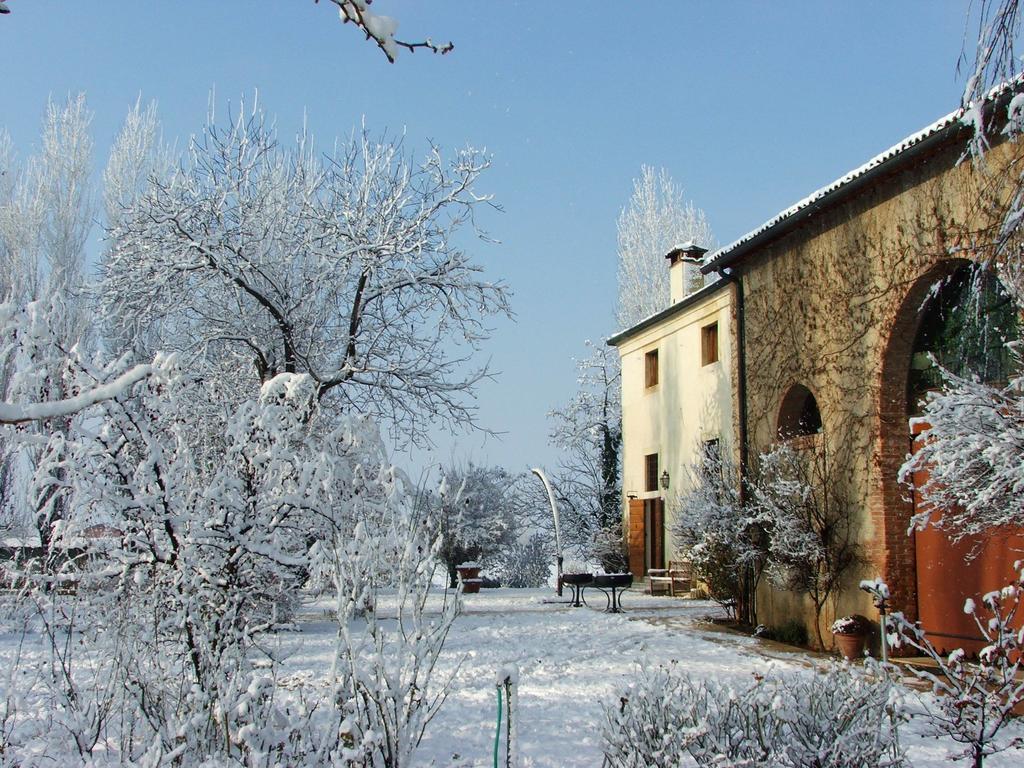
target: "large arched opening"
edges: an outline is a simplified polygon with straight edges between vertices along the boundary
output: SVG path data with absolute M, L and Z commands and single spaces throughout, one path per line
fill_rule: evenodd
M 942 532 L 931 527 L 908 535 L 911 517 L 925 502 L 916 491 L 928 477 L 921 472 L 914 476 L 912 488 L 899 484 L 899 471 L 916 438 L 910 427 L 910 419 L 920 414 L 928 392 L 943 386 L 942 368 L 959 376 L 975 376 L 987 381 L 1006 380 L 1010 362 L 1004 341 L 1017 335 L 1017 311 L 993 273 L 965 260 L 951 260 L 941 263 L 917 280 L 907 293 L 893 323 L 883 361 L 879 403 L 879 431 L 878 460 L 881 488 L 871 511 L 876 530 L 882 532 L 882 570 L 891 586 L 896 609 L 918 620 L 937 647 L 979 649 L 977 629 L 963 611 L 964 600 L 1004 585 L 1018 546 L 1024 545 L 1024 539 L 1002 536 L 991 541 L 967 540 L 955 544 Z M 919 422 L 913 431 L 918 434 L 928 426 Z

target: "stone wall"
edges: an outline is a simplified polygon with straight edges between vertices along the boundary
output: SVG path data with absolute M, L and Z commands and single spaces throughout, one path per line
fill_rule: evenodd
M 856 511 L 854 522 L 864 563 L 852 572 L 834 610 L 840 614 L 858 612 L 874 617 L 869 598 L 856 587 L 861 578 L 880 576 L 890 582 L 896 610 L 916 616 L 914 543 L 907 531 L 911 509 L 896 475 L 910 447 L 906 394 L 910 356 L 922 304 L 936 282 L 966 260 L 985 255 L 977 243 L 988 242 L 1007 195 L 999 169 L 1022 154 L 1019 146 L 1006 142 L 988 152 L 986 170 L 961 160 L 963 144 L 951 142 L 909 168 L 880 179 L 868 189 L 813 216 L 799 228 L 749 254 L 738 265 L 745 291 L 747 397 L 752 470 L 756 471 L 757 455 L 776 440 L 777 418 L 783 397 L 794 383 L 808 387 L 817 400 L 822 420 L 822 442 L 838 486 Z M 795 595 L 772 594 L 764 584 L 759 594 L 759 620 L 773 626 L 790 619 L 812 620 L 810 601 Z

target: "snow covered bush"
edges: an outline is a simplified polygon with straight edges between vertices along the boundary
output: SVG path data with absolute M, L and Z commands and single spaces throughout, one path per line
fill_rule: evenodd
M 617 701 L 606 704 L 603 732 L 604 765 L 613 768 L 647 768 L 651 766 L 705 765 L 742 767 L 843 768 L 850 766 L 899 766 L 904 764 L 898 736 L 899 725 L 905 719 L 897 687 L 877 667 L 867 672 L 843 665 L 833 665 L 822 671 L 783 674 L 774 670 L 741 684 L 694 680 L 673 664 L 671 668 L 642 669 Z
M 502 585 L 513 588 L 536 588 L 545 586 L 549 580 L 555 560 L 548 539 L 541 534 L 535 533 L 524 541 L 517 542 L 506 549 L 501 562 Z
M 303 755 L 302 764 L 346 764 L 335 747 L 342 743 L 355 765 L 402 766 L 442 699 L 429 683 L 434 663 L 455 612 L 453 607 L 428 621 L 424 609 L 439 545 L 429 537 L 435 523 L 417 515 L 386 459 L 379 433 L 366 419 L 324 419 L 310 376 L 279 374 L 218 424 L 210 422 L 212 409 L 182 410 L 182 403 L 197 403 L 202 390 L 170 358 L 159 358 L 153 375 L 98 406 L 41 465 L 35 482 L 74 497 L 76 516 L 57 529 L 58 542 L 73 540 L 84 527 L 102 522 L 116 537 L 72 575 L 79 588 L 71 595 L 41 592 L 87 624 L 82 655 L 99 659 L 86 667 L 56 656 L 61 685 L 33 692 L 47 717 L 67 711 L 82 758 L 114 747 L 129 760 L 236 758 L 244 765 L 272 764 L 278 755 Z M 271 683 L 276 661 L 260 647 L 261 636 L 288 618 L 288 610 L 307 574 L 311 541 L 330 544 L 342 640 L 333 691 L 305 717 Z M 93 690 L 91 680 L 110 681 L 117 720 L 95 707 L 80 715 L 73 708 L 83 698 L 54 692 Z M 399 631 L 384 630 L 376 608 L 377 595 L 386 587 L 396 591 Z M 53 646 L 60 647 L 71 628 L 44 621 L 53 627 Z M 363 633 L 350 630 L 358 611 L 368 618 Z M 39 740 L 28 739 L 23 747 L 38 750 Z
M 484 568 L 498 564 L 503 553 L 516 542 L 520 514 L 519 501 L 515 487 L 516 479 L 501 467 L 483 467 L 470 463 L 465 468 L 451 467 L 445 470 L 441 493 L 434 502 L 439 508 L 439 513 L 433 517 L 438 526 L 438 534 L 441 541 L 439 555 L 447 568 L 450 586 L 455 587 L 458 582 L 457 565 L 466 562 L 479 562 Z
M 821 617 L 827 603 L 835 597 L 845 577 L 860 558 L 853 523 L 855 511 L 838 478 L 833 473 L 826 448 L 813 447 L 800 452 L 784 442 L 760 455 L 757 476 L 749 487 L 759 523 L 766 535 L 765 574 L 774 586 L 809 595 L 815 610 L 814 630 L 819 648 L 825 648 Z
M 934 698 L 923 702 L 927 719 L 937 735 L 947 735 L 965 746 L 962 756 L 971 760 L 974 768 L 981 768 L 986 757 L 1007 750 L 1024 748 L 1024 731 L 1014 719 L 1015 710 L 1024 700 L 1024 682 L 1021 678 L 1024 637 L 1020 628 L 1019 610 L 1024 586 L 1024 563 L 1015 563 L 1017 577 L 1002 589 L 982 596 L 983 612 L 972 598 L 965 601 L 964 612 L 972 617 L 986 645 L 972 661 L 961 648 L 945 656 L 937 651 L 919 625 L 912 624 L 900 613 L 891 614 L 887 620 L 890 641 L 895 646 L 905 645 L 930 658 L 937 666 L 937 673 L 921 667 L 908 668 L 916 677 L 930 685 Z
M 675 500 L 676 511 L 671 535 L 693 565 L 695 577 L 708 586 L 709 596 L 731 612 L 746 614 L 744 580 L 747 574 L 753 574 L 753 589 L 763 568 L 765 540 L 754 509 L 743 504 L 737 472 L 732 462 L 717 447 L 702 446 L 699 462 L 689 469 L 688 489 Z

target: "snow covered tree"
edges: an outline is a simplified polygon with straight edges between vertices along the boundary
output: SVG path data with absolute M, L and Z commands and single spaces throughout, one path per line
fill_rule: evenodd
M 92 317 L 85 292 L 84 265 L 86 240 L 92 227 L 94 208 L 91 184 L 92 142 L 89 132 L 91 117 L 83 95 L 69 98 L 63 106 L 51 102 L 46 110 L 38 153 L 22 165 L 16 162 L 9 140 L 0 140 L 0 247 L 0 302 L 4 302 L 5 347 L 0 353 L 0 421 L 24 423 L 18 440 L 0 438 L 0 503 L 8 522 L 37 531 L 44 549 L 48 548 L 53 526 L 67 515 L 62 503 L 50 498 L 48 490 L 35 500 L 26 497 L 26 481 L 39 461 L 39 443 L 25 438 L 56 433 L 66 434 L 70 427 L 70 415 L 83 404 L 80 392 L 69 389 L 67 358 L 87 356 L 92 342 Z M 46 403 L 64 403 L 53 408 Z
M 815 632 L 819 648 L 825 647 L 822 631 L 822 614 L 827 603 L 836 596 L 850 570 L 859 560 L 860 556 L 853 527 L 854 510 L 843 492 L 841 479 L 835 476 L 826 450 L 814 448 L 799 452 L 783 442 L 760 456 L 757 476 L 751 484 L 751 500 L 757 511 L 757 518 L 766 535 L 765 574 L 775 586 L 808 595 L 815 609 Z
M 689 476 L 688 489 L 676 499 L 672 536 L 693 566 L 695 576 L 708 586 L 710 597 L 728 609 L 749 620 L 753 620 L 752 599 L 765 564 L 767 540 L 756 506 L 745 504 L 736 466 L 717 446 L 702 446 L 699 461 L 688 469 Z
M 222 128 L 212 121 L 175 168 L 154 171 L 133 195 L 130 183 L 123 185 L 109 228 L 110 247 L 104 259 L 100 307 L 115 336 L 146 356 L 155 349 L 182 352 L 197 375 L 247 383 L 267 381 L 279 373 L 307 373 L 316 384 L 317 397 L 348 413 L 368 414 L 383 421 L 397 439 L 422 442 L 430 420 L 463 429 L 474 420 L 467 397 L 488 371 L 466 367 L 468 356 L 487 336 L 486 317 L 509 312 L 505 286 L 487 279 L 457 244 L 456 232 L 492 201 L 474 188 L 489 159 L 474 150 L 462 150 L 446 163 L 435 146 L 417 164 L 397 140 L 373 140 L 364 129 L 322 158 L 303 134 L 292 149 L 282 147 L 257 106 L 247 112 L 244 108 Z M 228 385 L 225 394 L 245 386 Z
M 549 441 L 562 452 L 555 483 L 564 534 L 568 542 L 580 551 L 580 555 L 599 561 L 607 573 L 625 571 L 625 559 L 622 547 L 621 516 L 621 467 L 622 427 L 620 382 L 621 372 L 617 351 L 603 344 L 588 343 L 592 355 L 578 362 L 578 390 L 566 406 L 548 413 L 554 422 Z
M 437 522 L 440 541 L 439 556 L 446 566 L 451 587 L 458 584 L 457 566 L 464 562 L 476 562 L 482 565 L 497 564 L 499 556 L 516 542 L 521 509 L 515 486 L 517 480 L 501 467 L 484 467 L 470 463 L 465 467 L 448 467 L 443 474 L 442 492 L 437 502 L 441 506 Z
M 643 166 L 639 177 L 634 180 L 634 189 L 628 206 L 621 211 L 617 224 L 618 238 L 618 295 L 616 319 L 619 328 L 627 328 L 670 305 L 670 289 L 668 271 L 664 257 L 675 246 L 690 241 L 704 248 L 713 249 L 715 244 L 714 236 L 703 211 L 685 199 L 683 191 L 671 178 L 666 170 L 656 171 L 648 166 Z M 703 285 L 703 277 L 698 270 L 691 268 L 687 275 L 687 288 L 691 290 Z

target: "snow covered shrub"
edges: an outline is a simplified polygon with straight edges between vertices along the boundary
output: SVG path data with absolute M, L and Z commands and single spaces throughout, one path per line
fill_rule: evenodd
M 935 698 L 924 703 L 927 717 L 936 735 L 948 736 L 965 746 L 963 757 L 971 759 L 975 768 L 981 768 L 986 757 L 999 752 L 1024 747 L 1024 732 L 1013 719 L 1014 711 L 1024 700 L 1024 682 L 1019 678 L 1023 670 L 1024 633 L 1020 628 L 1019 610 L 1024 584 L 1024 563 L 1015 563 L 1017 578 L 1001 590 L 991 592 L 983 596 L 984 614 L 972 598 L 965 601 L 964 612 L 972 617 L 987 645 L 981 650 L 976 661 L 969 660 L 961 648 L 946 656 L 937 651 L 919 625 L 909 623 L 901 613 L 892 613 L 886 621 L 893 646 L 906 645 L 927 656 L 937 664 L 938 673 L 917 667 L 908 668 L 914 675 L 930 685 Z
M 756 579 L 764 559 L 764 538 L 753 510 L 744 506 L 739 489 L 738 475 L 732 462 L 718 450 L 703 445 L 700 461 L 689 469 L 688 489 L 675 500 L 677 509 L 672 533 L 677 543 L 687 554 L 698 580 L 707 585 L 709 596 L 733 614 L 744 599 L 743 581 L 746 573 L 753 573 Z
M 514 478 L 501 467 L 483 467 L 470 464 L 465 468 L 451 467 L 444 472 L 443 488 L 445 492 L 437 497 L 438 512 L 431 516 L 438 526 L 441 543 L 439 555 L 447 567 L 450 586 L 455 587 L 458 582 L 456 567 L 462 562 L 479 562 L 488 567 L 498 562 L 503 552 L 516 541 L 518 521 L 518 503 L 514 489 Z
M 438 508 L 410 498 L 392 469 L 384 468 L 357 481 L 356 488 L 367 486 L 371 493 L 357 493 L 354 500 L 360 521 L 350 535 L 340 533 L 334 540 L 336 572 L 338 639 L 332 675 L 345 722 L 346 739 L 354 745 L 363 745 L 367 753 L 365 765 L 369 768 L 399 768 L 410 764 L 412 754 L 447 696 L 452 677 L 439 682 L 434 679 L 435 666 L 460 607 L 459 593 L 445 590 L 439 597 L 432 587 L 438 565 L 442 539 L 436 535 Z M 439 604 L 428 611 L 428 600 L 434 595 Z M 438 495 L 444 502 L 447 488 Z
M 805 594 L 811 599 L 815 609 L 814 629 L 818 648 L 825 648 L 821 617 L 827 603 L 835 597 L 845 576 L 860 559 L 853 523 L 855 510 L 846 493 L 840 478 L 834 474 L 828 453 L 823 447 L 799 451 L 784 442 L 760 455 L 757 476 L 749 487 L 758 522 L 767 537 L 765 573 L 774 586 Z
M 334 708 L 323 708 L 316 722 L 291 724 L 257 670 L 261 636 L 287 618 L 285 610 L 305 580 L 311 541 L 346 542 L 359 548 L 345 555 L 360 567 L 334 569 L 339 597 L 362 589 L 371 608 L 382 574 L 398 574 L 399 591 L 404 583 L 408 601 L 416 601 L 414 637 L 443 642 L 422 620 L 423 576 L 409 577 L 409 568 L 431 567 L 437 550 L 386 503 L 394 494 L 394 471 L 386 464 L 379 434 L 367 420 L 323 418 L 310 377 L 286 373 L 269 380 L 254 398 L 216 420 L 217 407 L 203 407 L 203 391 L 169 359 L 161 359 L 152 376 L 103 404 L 74 430 L 72 440 L 40 467 L 36 483 L 74 494 L 77 517 L 57 532 L 72 536 L 84 526 L 103 521 L 120 534 L 116 545 L 85 561 L 97 568 L 98 588 L 88 589 L 87 571 L 79 577 L 80 614 L 95 634 L 92 648 L 106 651 L 111 667 L 103 676 L 120 691 L 121 728 L 110 736 L 128 758 L 201 760 L 237 755 L 244 765 L 262 764 L 263 756 L 301 748 L 290 731 L 310 732 L 325 743 L 338 743 L 340 723 L 358 711 L 353 695 L 328 694 Z M 61 664 L 70 691 L 82 686 L 95 672 Z M 408 684 L 425 697 L 431 664 L 408 676 Z M 402 696 L 378 682 L 374 690 Z M 364 733 L 385 733 L 376 723 Z
M 832 665 L 823 671 L 785 674 L 773 670 L 742 685 L 692 679 L 676 667 L 638 670 L 637 677 L 615 702 L 606 705 L 603 731 L 605 766 L 617 768 L 645 768 L 649 766 L 708 765 L 731 767 L 847 768 L 851 766 L 898 766 L 904 764 L 897 730 L 904 717 L 896 686 L 876 666 L 869 673 L 841 665 Z
M 523 542 L 518 542 L 507 549 L 503 556 L 501 565 L 502 583 L 510 588 L 536 588 L 545 586 L 550 578 L 554 558 L 550 550 L 550 544 L 544 535 L 536 533 Z

